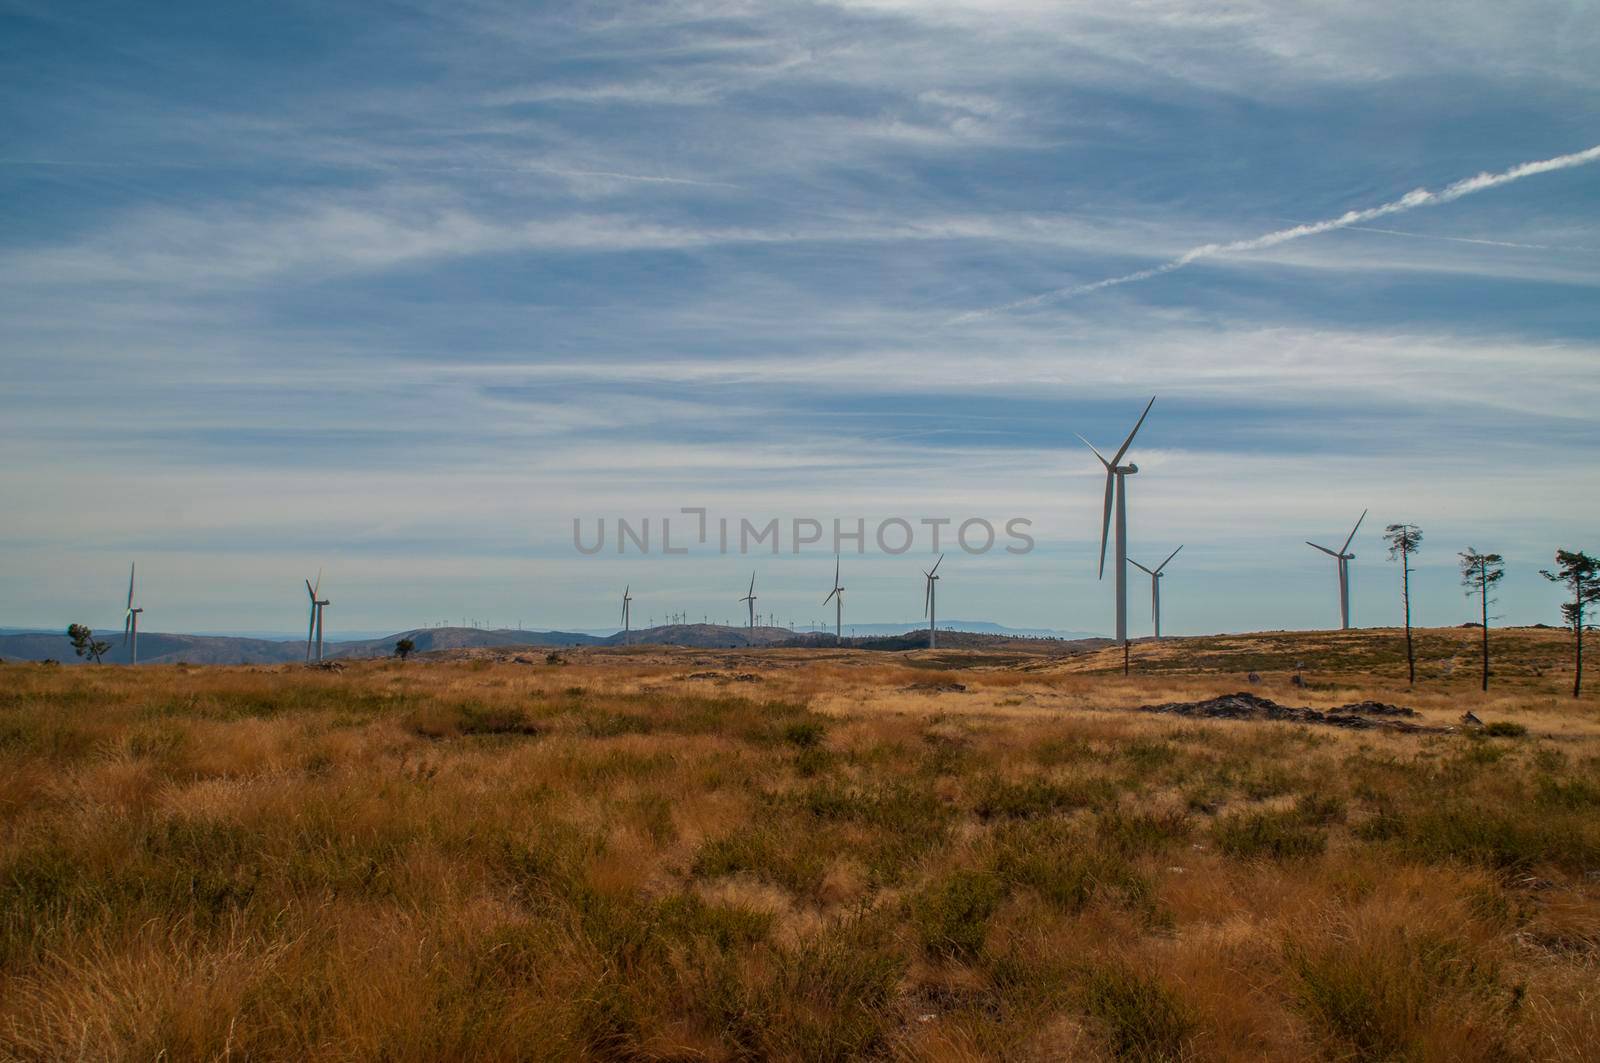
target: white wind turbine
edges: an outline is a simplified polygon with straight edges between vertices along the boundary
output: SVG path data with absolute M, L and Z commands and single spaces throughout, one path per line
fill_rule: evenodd
M 138 617 L 144 610 L 133 606 L 135 563 L 130 563 L 130 579 L 125 616 L 125 627 L 123 639 L 124 643 L 128 645 L 130 650 L 130 665 L 137 665 L 137 639 Z
M 829 600 L 834 600 L 836 605 L 836 641 L 842 640 L 842 596 L 845 589 L 840 583 L 840 564 L 839 555 L 836 555 L 836 572 L 832 590 L 822 604 L 826 605 Z
M 1126 648 L 1128 642 L 1126 581 L 1127 553 L 1126 488 L 1125 476 L 1138 473 L 1137 464 L 1120 465 L 1121 461 L 1155 401 L 1153 396 L 1130 433 L 1113 458 L 1109 461 L 1082 436 L 1077 435 L 1104 465 L 1106 472 L 1099 578 L 1103 579 L 1107 540 L 1110 532 L 1114 502 L 1116 522 L 1116 557 L 1115 580 L 1116 606 L 1116 640 Z
M 319 570 L 315 587 L 310 581 L 306 581 L 306 587 L 310 601 L 310 612 L 308 630 L 306 660 L 310 663 L 314 636 L 315 642 L 316 662 L 321 663 L 323 659 L 323 610 L 331 602 L 318 598 L 321 571 Z
M 929 622 L 929 648 L 936 648 L 936 582 L 941 578 L 936 574 L 943 557 L 942 552 L 931 570 L 924 570 L 925 582 L 925 614 Z
M 749 626 L 752 630 L 755 626 L 755 617 L 754 606 L 758 596 L 754 595 L 754 591 L 755 573 L 753 571 L 749 590 L 746 596 L 738 600 L 747 603 L 749 612 Z
M 1160 579 L 1164 577 L 1162 571 L 1183 547 L 1180 545 L 1159 565 L 1153 570 L 1146 567 L 1130 559 L 1130 563 L 1152 577 L 1152 611 L 1155 639 L 1161 638 L 1160 603 Z
M 628 640 L 628 636 L 630 632 L 631 618 L 631 585 L 626 585 L 622 602 L 622 612 L 621 617 L 625 644 Z
M 1348 552 L 1348 548 L 1368 511 L 1365 509 L 1338 552 L 1306 540 L 1306 544 L 1336 559 L 1339 586 L 1341 629 L 1350 629 L 1349 586 L 1349 562 L 1357 556 Z

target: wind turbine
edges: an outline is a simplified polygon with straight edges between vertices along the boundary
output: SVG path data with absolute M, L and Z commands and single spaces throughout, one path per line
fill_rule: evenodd
M 749 590 L 746 596 L 738 600 L 747 604 L 749 612 L 749 627 L 753 630 L 755 622 L 754 604 L 758 598 L 754 594 L 755 573 L 753 571 Z
M 1077 435 L 1104 465 L 1106 472 L 1099 578 L 1103 579 L 1107 541 L 1111 526 L 1114 501 L 1116 521 L 1116 558 L 1115 581 L 1116 603 L 1116 639 L 1126 648 L 1128 644 L 1127 627 L 1126 569 L 1127 565 L 1126 489 L 1125 476 L 1138 473 L 1137 464 L 1120 465 L 1121 461 L 1155 401 L 1153 396 L 1130 433 L 1113 458 L 1109 461 L 1082 436 Z
M 1341 629 L 1350 629 L 1349 588 L 1349 562 L 1357 555 L 1347 552 L 1349 545 L 1368 512 L 1365 509 L 1342 546 L 1337 552 L 1306 540 L 1308 545 L 1337 559 L 1337 569 L 1339 585 L 1340 601 Z
M 822 604 L 826 605 L 828 600 L 834 600 L 836 605 L 836 641 L 842 640 L 842 594 L 845 589 L 839 582 L 840 577 L 839 556 L 836 554 L 836 572 L 832 590 Z
M 1154 637 L 1158 640 L 1161 636 L 1160 609 L 1160 580 L 1162 576 L 1162 571 L 1183 547 L 1180 545 L 1159 565 L 1153 570 L 1146 567 L 1130 559 L 1130 563 L 1152 577 L 1152 610 L 1154 630 Z
M 622 602 L 622 621 L 623 627 L 624 643 L 628 642 L 628 636 L 630 631 L 631 611 L 631 594 L 630 596 L 631 585 L 626 585 L 624 595 Z
M 138 616 L 145 610 L 133 607 L 135 563 L 130 563 L 130 579 L 125 617 L 125 628 L 123 640 L 130 648 L 130 665 L 137 665 L 137 636 Z
M 924 571 L 925 581 L 925 614 L 929 621 L 929 648 L 936 648 L 936 581 L 941 578 L 936 575 L 939 566 L 942 562 L 943 553 L 940 555 L 932 569 Z
M 316 661 L 320 664 L 323 659 L 323 609 L 331 602 L 318 598 L 321 571 L 319 570 L 315 586 L 310 581 L 306 581 L 306 587 L 310 601 L 310 613 L 308 625 L 307 650 L 306 659 L 310 662 L 314 635 L 315 641 Z

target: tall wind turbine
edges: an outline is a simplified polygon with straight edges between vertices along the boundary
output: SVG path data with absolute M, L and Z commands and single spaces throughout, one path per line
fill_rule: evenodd
M 1139 471 L 1136 463 L 1120 464 L 1155 400 L 1153 396 L 1130 433 L 1113 458 L 1109 461 L 1082 436 L 1077 435 L 1104 465 L 1106 472 L 1099 578 L 1103 579 L 1107 542 L 1110 531 L 1114 504 L 1116 521 L 1116 557 L 1115 580 L 1116 604 L 1116 639 L 1127 647 L 1127 622 L 1126 572 L 1127 564 L 1126 476 L 1135 474 Z
M 622 605 L 622 619 L 624 643 L 628 641 L 631 619 L 631 585 L 626 585 Z
M 939 566 L 942 562 L 943 554 L 940 554 L 935 564 L 931 570 L 924 570 L 925 582 L 925 613 L 929 622 L 929 648 L 936 648 L 936 581 L 941 578 L 936 575 Z
M 749 627 L 753 630 L 755 622 L 754 604 L 758 598 L 754 594 L 755 573 L 753 571 L 749 591 L 746 596 L 738 600 L 747 603 L 749 612 Z
M 832 590 L 822 604 L 826 605 L 828 600 L 834 600 L 836 604 L 836 641 L 842 640 L 842 594 L 845 589 L 840 583 L 839 555 L 836 555 L 836 572 Z
M 1349 545 L 1368 512 L 1365 508 L 1340 550 L 1335 551 L 1306 540 L 1306 544 L 1336 559 L 1340 599 L 1341 629 L 1350 629 L 1349 588 L 1349 562 L 1357 556 L 1348 552 Z
M 309 581 L 305 581 L 310 601 L 310 612 L 308 626 L 307 651 L 306 660 L 310 663 L 314 637 L 316 660 L 320 665 L 323 659 L 323 610 L 331 602 L 318 597 L 321 573 L 319 569 L 315 586 Z
M 137 665 L 137 637 L 138 617 L 144 610 L 133 606 L 134 592 L 134 585 L 135 563 L 130 563 L 130 579 L 125 616 L 125 628 L 123 640 L 130 647 L 130 665 Z
M 1160 605 L 1160 579 L 1163 578 L 1162 571 L 1183 547 L 1180 545 L 1159 565 L 1153 570 L 1146 567 L 1130 559 L 1130 563 L 1152 577 L 1152 611 L 1155 639 L 1161 638 Z

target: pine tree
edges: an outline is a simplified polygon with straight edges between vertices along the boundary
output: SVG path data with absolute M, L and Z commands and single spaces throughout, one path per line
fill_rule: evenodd
M 1504 576 L 1503 557 L 1493 553 L 1485 554 L 1477 552 L 1473 546 L 1459 554 L 1462 583 L 1467 589 L 1467 596 L 1480 596 L 1482 636 L 1482 674 L 1481 689 L 1487 692 L 1490 670 L 1488 630 L 1489 617 L 1488 606 L 1493 603 L 1492 589 Z
M 1410 524 L 1389 524 L 1385 531 L 1385 539 L 1389 546 L 1388 556 L 1390 560 L 1399 559 L 1402 565 L 1402 594 L 1408 667 L 1408 683 L 1415 683 L 1415 659 L 1411 619 L 1411 601 L 1409 589 L 1409 577 L 1411 573 L 1410 556 L 1419 549 L 1423 536 L 1419 528 Z
M 1556 571 L 1541 570 L 1541 575 L 1553 582 L 1565 584 L 1572 589 L 1573 600 L 1561 605 L 1563 617 L 1573 628 L 1575 636 L 1575 667 L 1573 697 L 1578 697 L 1581 691 L 1584 614 L 1587 606 L 1600 600 L 1600 561 L 1580 551 L 1558 550 L 1556 554 Z

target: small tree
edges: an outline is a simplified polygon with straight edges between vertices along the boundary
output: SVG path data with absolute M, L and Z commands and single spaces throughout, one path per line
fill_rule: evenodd
M 409 638 L 401 638 L 395 645 L 395 655 L 404 661 L 415 648 L 413 640 Z
M 1582 669 L 1582 642 L 1585 608 L 1600 600 L 1600 561 L 1580 551 L 1569 551 L 1557 549 L 1556 554 L 1557 571 L 1541 570 L 1541 575 L 1552 582 L 1565 584 L 1572 589 L 1573 601 L 1562 604 L 1561 608 L 1564 619 L 1573 626 L 1575 637 L 1575 671 L 1573 693 L 1574 698 L 1580 696 Z
M 1411 573 L 1410 556 L 1419 549 L 1423 536 L 1419 528 L 1410 524 L 1389 524 L 1386 529 L 1384 537 L 1389 546 L 1388 555 L 1390 560 L 1399 559 L 1402 566 L 1402 594 L 1408 667 L 1408 683 L 1415 683 L 1415 660 L 1411 620 L 1411 606 L 1409 590 L 1409 577 Z
M 1487 692 L 1490 669 L 1489 642 L 1488 638 L 1489 606 L 1493 601 L 1492 590 L 1504 575 L 1503 559 L 1500 555 L 1492 553 L 1485 554 L 1477 552 L 1473 546 L 1459 554 L 1462 583 L 1468 597 L 1475 595 L 1480 596 L 1482 637 L 1482 674 L 1481 689 Z
M 104 654 L 110 650 L 110 644 L 104 641 L 95 640 L 91 629 L 86 626 L 74 623 L 68 626 L 67 634 L 78 657 L 86 657 L 100 664 Z

